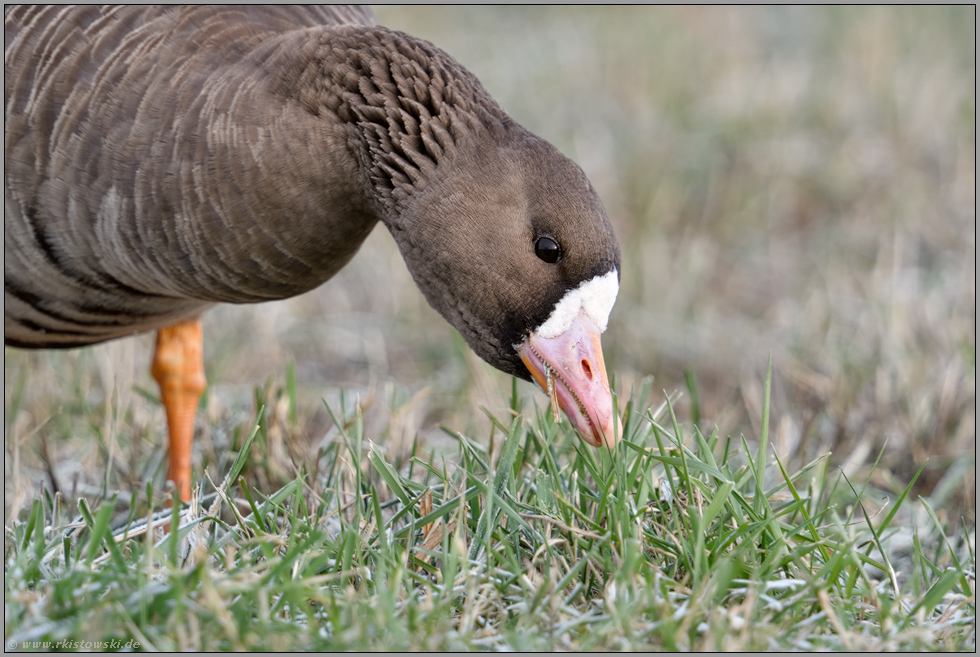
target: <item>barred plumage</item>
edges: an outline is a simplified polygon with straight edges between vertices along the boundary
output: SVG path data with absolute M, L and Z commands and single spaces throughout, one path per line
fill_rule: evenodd
M 199 314 L 216 301 L 254 301 L 287 296 L 312 288 L 340 268 L 334 264 L 325 273 L 294 259 L 283 271 L 274 256 L 289 243 L 267 233 L 253 239 L 240 235 L 263 227 L 249 217 L 276 212 L 250 201 L 240 213 L 216 207 L 222 201 L 214 189 L 222 180 L 203 181 L 205 162 L 197 158 L 203 145 L 218 150 L 240 137 L 229 119 L 222 128 L 217 104 L 210 118 L 199 111 L 202 98 L 214 95 L 230 76 L 242 95 L 255 88 L 242 64 L 243 55 L 270 38 L 302 28 L 329 25 L 375 25 L 371 11 L 357 8 L 56 7 L 8 7 L 5 12 L 5 343 L 21 347 L 74 347 L 158 328 Z M 232 174 L 236 162 L 247 167 L 239 149 L 223 164 Z M 260 274 L 244 287 L 242 279 L 263 269 L 271 275 Z M 354 232 L 366 235 L 374 221 Z

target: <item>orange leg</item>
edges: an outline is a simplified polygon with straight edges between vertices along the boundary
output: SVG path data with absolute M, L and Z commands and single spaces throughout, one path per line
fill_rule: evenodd
M 161 399 L 165 408 L 169 432 L 169 459 L 168 480 L 173 481 L 183 501 L 188 502 L 191 496 L 191 461 L 195 414 L 201 394 L 206 386 L 203 364 L 203 340 L 201 320 L 191 320 L 160 329 L 157 334 L 156 348 L 150 372 L 161 388 Z

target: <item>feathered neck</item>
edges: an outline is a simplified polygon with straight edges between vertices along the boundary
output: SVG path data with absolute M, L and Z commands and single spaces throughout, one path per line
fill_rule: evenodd
M 515 125 L 474 76 L 451 57 L 428 42 L 380 27 L 356 28 L 344 26 L 309 31 L 308 38 L 296 34 L 278 55 L 287 55 L 280 81 L 280 92 L 293 95 L 313 115 L 332 114 L 348 126 L 350 145 L 360 161 L 361 174 L 380 207 L 382 220 L 398 218 L 412 194 L 425 188 L 437 166 L 451 159 L 466 142 L 499 141 Z

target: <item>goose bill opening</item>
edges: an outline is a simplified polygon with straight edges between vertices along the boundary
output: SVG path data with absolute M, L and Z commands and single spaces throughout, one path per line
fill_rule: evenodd
M 604 445 L 613 448 L 620 432 L 614 432 L 612 400 L 600 343 L 601 332 L 593 320 L 582 310 L 572 322 L 568 329 L 553 338 L 546 338 L 534 333 L 518 347 L 518 353 L 532 375 L 545 392 L 549 392 L 548 380 L 550 368 L 554 378 L 554 388 L 560 407 L 583 439 L 595 447 Z

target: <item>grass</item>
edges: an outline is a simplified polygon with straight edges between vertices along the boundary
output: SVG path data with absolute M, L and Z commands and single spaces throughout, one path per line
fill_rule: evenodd
M 975 649 L 976 262 L 975 7 L 511 8 L 381 8 L 380 22 L 431 40 L 463 62 L 517 120 L 579 162 L 602 197 L 623 249 L 622 290 L 603 341 L 606 364 L 630 412 L 625 445 L 606 459 L 548 419 L 542 394 L 483 365 L 420 296 L 389 235 L 378 229 L 338 276 L 307 296 L 254 307 L 219 306 L 205 316 L 207 388 L 195 443 L 194 477 L 205 486 L 199 521 L 185 542 L 143 534 L 121 540 L 164 503 L 163 416 L 147 369 L 152 335 L 64 353 L 5 350 L 5 639 L 134 642 L 146 647 L 418 648 Z
M 400 470 L 365 434 L 363 411 L 348 400 L 335 410 L 335 438 L 314 465 L 268 495 L 238 476 L 270 432 L 266 414 L 242 441 L 236 458 L 197 518 L 186 508 L 179 534 L 141 531 L 165 499 L 148 487 L 127 499 L 68 508 L 60 496 L 43 496 L 5 534 L 5 639 L 20 649 L 50 648 L 68 640 L 70 647 L 131 646 L 152 650 L 650 650 L 967 650 L 976 648 L 974 536 L 951 535 L 924 499 L 913 503 L 904 492 L 886 504 L 829 467 L 826 455 L 790 474 L 768 448 L 766 420 L 756 450 L 746 442 L 680 425 L 669 399 L 655 408 L 648 405 L 649 383 L 626 403 L 623 442 L 613 453 L 586 448 L 566 425 L 555 425 L 547 409 L 524 407 L 515 382 L 508 416 L 493 419 L 493 434 L 484 441 L 445 429 L 458 445 L 452 465 L 415 454 Z M 929 518 L 909 537 L 896 520 Z M 176 507 L 158 522 L 177 523 L 181 511 Z M 770 382 L 766 379 L 763 418 L 768 421 Z M 129 511 L 112 524 L 118 506 Z

